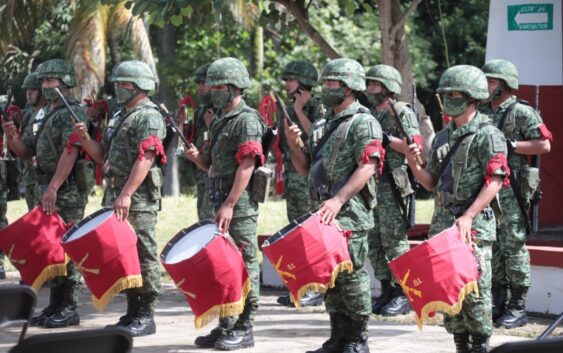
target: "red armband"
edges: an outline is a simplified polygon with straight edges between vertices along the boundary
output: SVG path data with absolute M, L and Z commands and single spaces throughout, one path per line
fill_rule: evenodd
M 166 153 L 162 144 L 160 138 L 155 135 L 150 135 L 144 140 L 140 143 L 139 147 L 138 160 L 141 160 L 144 155 L 146 150 L 151 147 L 155 146 L 155 157 L 160 157 L 161 165 L 165 165 L 167 161 L 166 157 Z
M 72 132 L 69 136 L 69 137 L 68 141 L 66 145 L 67 153 L 71 153 L 73 147 L 77 147 L 79 146 L 74 146 L 75 143 L 80 143 L 80 138 L 79 138 L 77 133 L 76 132 Z M 80 150 L 80 147 L 79 148 Z
M 553 142 L 553 136 L 552 134 L 548 129 L 545 124 L 540 124 L 538 127 L 539 130 L 542 137 L 552 142 Z
M 248 141 L 242 144 L 241 144 L 238 151 L 235 155 L 236 160 L 240 165 L 241 160 L 246 157 L 260 157 L 260 165 L 263 165 L 265 158 L 263 154 L 262 146 L 259 142 L 255 141 Z
M 495 172 L 500 168 L 504 168 L 506 174 L 503 183 L 503 187 L 507 188 L 510 184 L 509 176 L 511 172 L 508 166 L 508 164 L 505 154 L 498 153 L 488 161 L 486 168 L 486 176 L 485 174 L 486 185 L 489 185 Z
M 379 157 L 379 165 L 378 172 L 380 176 L 383 170 L 384 164 L 385 154 L 385 150 L 382 145 L 381 141 L 377 140 L 373 140 L 366 145 L 362 154 L 360 160 L 363 164 L 367 164 L 373 154 L 379 152 L 380 156 Z

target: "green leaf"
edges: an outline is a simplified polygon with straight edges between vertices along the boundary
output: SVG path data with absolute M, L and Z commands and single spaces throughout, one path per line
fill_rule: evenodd
M 182 18 L 182 14 L 178 15 L 171 16 L 170 20 L 172 24 L 176 27 L 180 26 L 181 25 L 183 21 Z
M 191 17 L 191 16 L 193 12 L 193 7 L 192 9 L 191 5 L 187 5 L 189 6 L 180 9 L 180 11 L 181 15 L 187 17 Z
M 345 2 L 345 12 L 347 17 L 352 17 L 354 14 L 357 8 L 357 5 L 355 1 L 351 1 L 349 0 Z

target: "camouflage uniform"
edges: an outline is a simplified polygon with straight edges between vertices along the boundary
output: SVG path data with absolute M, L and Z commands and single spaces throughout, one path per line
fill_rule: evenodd
M 8 221 L 6 217 L 7 209 L 7 195 L 8 191 L 7 184 L 7 169 L 5 161 L 0 161 L 0 230 L 8 225 Z M 5 279 L 4 258 L 4 254 L 0 251 L 0 279 Z
M 55 107 L 48 105 L 42 108 L 27 126 L 23 136 L 23 142 L 36 158 L 37 162 L 37 185 L 34 191 L 34 204 L 38 204 L 46 191 L 50 181 L 56 170 L 61 155 L 66 152 L 69 144 L 76 147 L 81 148 L 79 140 L 71 140 L 71 135 L 74 127 L 71 114 L 61 102 Z M 56 306 L 53 315 L 43 318 L 45 327 L 62 327 L 79 323 L 79 318 L 76 309 L 80 293 L 80 274 L 74 262 L 68 262 L 66 277 L 59 277 L 51 281 L 51 303 Z M 77 223 L 82 220 L 87 199 L 87 193 L 79 191 L 72 172 L 57 192 L 56 207 L 59 214 L 66 223 Z M 66 86 L 71 87 L 75 86 L 74 69 L 70 63 L 64 60 L 54 59 L 41 64 L 37 71 L 39 79 L 48 78 L 59 78 Z M 67 96 L 67 100 L 71 105 L 79 121 L 86 122 L 86 117 L 78 102 Z M 49 97 L 48 89 L 43 88 L 43 96 Z M 36 324 L 42 325 L 41 318 Z
M 377 201 L 378 207 L 373 210 L 375 227 L 370 232 L 368 237 L 369 249 L 369 258 L 374 269 L 374 275 L 382 284 L 382 294 L 374 304 L 373 308 L 374 313 L 388 315 L 404 314 L 410 311 L 410 306 L 400 287 L 393 278 L 387 263 L 410 249 L 407 236 L 407 225 L 406 221 L 407 214 L 403 214 L 393 190 L 394 187 L 400 195 L 400 199 L 406 210 L 408 205 L 408 196 L 414 192 L 409 182 L 405 156 L 386 145 L 384 170 L 378 184 Z M 391 95 L 401 93 L 402 80 L 399 72 L 393 67 L 386 65 L 376 65 L 367 72 L 365 79 L 380 82 Z M 408 104 L 403 102 L 394 103 L 390 98 L 389 104 L 395 104 L 395 108 L 406 131 L 411 136 L 420 135 L 416 117 Z M 404 137 L 400 131 L 392 112 L 385 109 L 377 113 L 374 105 L 371 112 L 377 119 L 385 134 L 401 139 Z
M 506 177 L 506 168 L 497 168 L 489 175 L 486 171 L 493 157 L 506 156 L 506 145 L 504 137 L 501 132 L 489 123 L 482 123 L 488 119 L 477 112 L 473 119 L 457 129 L 454 120 L 436 135 L 428 155 L 428 162 L 426 169 L 437 182 L 434 191 L 435 208 L 428 236 L 433 236 L 454 224 L 456 218 L 462 215 L 473 202 L 485 183 L 486 177 L 497 176 Z M 459 352 L 469 352 L 467 345 L 471 336 L 473 348 L 471 352 L 484 352 L 488 339 L 492 333 L 491 266 L 492 244 L 495 240 L 496 221 L 492 207 L 488 206 L 473 219 L 472 228 L 475 232 L 475 254 L 479 267 L 479 277 L 478 281 L 479 297 L 472 292 L 464 300 L 461 312 L 454 316 L 445 315 L 444 323 L 447 331 L 453 334 Z M 487 83 L 483 73 L 473 66 L 459 65 L 448 69 L 441 77 L 438 93 L 461 92 L 474 99 L 479 100 L 488 98 Z M 472 138 L 467 148 L 461 147 L 454 153 L 448 167 L 439 175 L 442 162 L 447 152 L 454 144 L 456 140 L 467 133 L 473 133 L 465 141 Z M 458 185 L 456 191 L 452 185 Z
M 137 247 L 143 281 L 143 287 L 127 290 L 128 308 L 127 314 L 119 320 L 118 326 L 125 326 L 135 337 L 154 333 L 156 329 L 153 320 L 156 303 L 161 287 L 160 270 L 157 252 L 156 231 L 157 213 L 160 209 L 161 196 L 162 174 L 160 167 L 153 166 L 142 183 L 131 196 L 131 203 L 127 219 L 135 231 L 138 238 Z M 107 152 L 106 158 L 110 168 L 105 172 L 106 187 L 102 204 L 107 207 L 111 207 L 120 194 L 139 156 L 141 143 L 152 137 L 156 137 L 156 145 L 167 136 L 163 118 L 154 103 L 145 98 L 132 107 L 123 109 L 120 114 L 114 115 L 110 121 L 102 139 L 102 144 Z M 154 76 L 147 64 L 137 61 L 126 61 L 119 64 L 113 73 L 112 82 L 133 82 L 138 89 L 147 92 L 155 88 Z M 155 151 L 155 162 L 159 156 L 158 146 L 152 145 L 144 150 Z
M 359 352 L 370 352 L 367 343 L 367 329 L 371 307 L 370 282 L 364 266 L 368 251 L 367 235 L 374 225 L 372 208 L 375 197 L 375 178 L 372 178 L 360 193 L 353 196 L 341 209 L 336 218 L 342 228 L 353 232 L 348 241 L 348 249 L 353 265 L 353 273 L 341 272 L 336 280 L 335 287 L 326 291 L 325 304 L 331 320 L 331 338 L 315 352 L 355 352 L 357 347 Z M 381 143 L 382 133 L 380 125 L 367 109 L 356 101 L 337 114 L 330 107 L 324 119 L 318 119 L 312 126 L 308 143 L 308 158 L 312 162 L 308 177 L 310 192 L 314 203 L 319 204 L 329 199 L 338 192 L 337 185 L 341 187 L 346 184 L 351 175 L 366 158 L 381 158 L 381 149 L 368 154 L 367 144 Z M 322 80 L 336 80 L 356 92 L 365 91 L 365 74 L 360 64 L 350 59 L 337 59 L 329 62 L 323 70 Z M 344 122 L 330 136 L 324 144 L 321 159 L 316 162 L 314 154 L 317 145 L 324 134 L 340 122 Z M 319 163 L 326 169 L 334 171 L 326 173 L 328 184 L 333 186 L 328 190 L 322 192 L 323 186 L 316 169 Z M 333 90 L 323 87 L 323 97 Z M 338 139 L 344 137 L 338 148 Z M 348 132 L 343 136 L 342 131 L 347 128 Z M 365 192 L 371 196 L 366 197 Z
M 522 213 L 513 190 L 514 185 L 499 192 L 502 215 L 498 218 L 497 231 L 497 241 L 493 245 L 493 274 L 492 283 L 495 297 L 500 293 L 501 298 L 495 298 L 495 305 L 500 307 L 497 315 L 501 316 L 504 310 L 507 288 L 510 288 L 511 296 L 510 310 L 519 310 L 522 317 L 515 318 L 502 325 L 507 318 L 500 320 L 496 324 L 508 327 L 521 326 L 527 322 L 524 305 L 527 290 L 531 286 L 530 273 L 530 260 L 529 253 L 525 246 L 526 238 L 526 224 L 527 220 Z M 525 141 L 545 138 L 539 128 L 544 123 L 537 112 L 528 105 L 518 102 L 514 95 L 503 102 L 493 111 L 490 103 L 482 107 L 481 111 L 490 116 L 495 126 L 501 129 L 508 141 Z M 509 151 L 508 160 L 511 171 L 518 182 L 527 210 L 529 207 L 529 202 L 539 182 L 539 171 L 528 165 L 527 156 Z M 497 60 L 486 62 L 483 70 L 488 78 L 503 80 L 510 89 L 518 89 L 518 74 L 514 65 L 506 60 Z

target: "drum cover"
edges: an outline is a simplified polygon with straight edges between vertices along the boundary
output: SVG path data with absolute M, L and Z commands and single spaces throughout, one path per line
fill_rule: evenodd
M 41 206 L 38 206 L 8 226 L 0 230 L 0 248 L 19 272 L 24 284 L 31 286 L 38 291 L 45 282 L 56 277 L 66 275 L 66 266 L 67 260 L 63 249 L 60 244 L 61 239 L 69 227 L 56 212 L 49 216 L 43 211 Z
M 120 292 L 126 289 L 142 287 L 142 280 L 141 271 L 137 248 L 137 237 L 134 230 L 126 220 L 122 222 L 118 221 L 112 208 L 103 208 L 90 215 L 74 226 L 65 234 L 62 240 L 62 245 L 66 252 L 77 265 L 84 278 L 86 284 L 91 291 L 94 306 L 100 311 Z
M 298 218 L 265 241 L 262 247 L 263 252 L 272 264 L 290 291 L 290 299 L 298 308 L 300 304 L 300 298 L 308 291 L 326 292 L 327 289 L 334 287 L 336 279 L 340 272 L 345 271 L 352 272 L 353 266 L 347 249 L 347 238 L 351 232 L 339 229 L 335 224 L 329 225 L 322 222 L 320 215 L 308 213 Z
M 217 317 L 225 317 L 242 314 L 246 298 L 251 288 L 249 276 L 240 253 L 227 235 L 222 235 L 217 227 L 213 222 L 207 220 L 195 224 L 177 233 L 164 248 L 160 256 L 162 264 L 179 289 L 183 293 L 195 316 L 195 326 L 198 330 Z

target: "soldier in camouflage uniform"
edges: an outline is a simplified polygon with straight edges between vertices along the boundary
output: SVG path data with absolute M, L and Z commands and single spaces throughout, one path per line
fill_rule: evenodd
M 257 255 L 258 250 L 256 233 L 258 205 L 251 197 L 251 179 L 254 169 L 265 162 L 261 142 L 266 128 L 257 111 L 248 107 L 242 98 L 244 91 L 250 84 L 248 72 L 242 62 L 234 58 L 223 58 L 213 62 L 207 72 L 206 85 L 211 87 L 210 99 L 217 111 L 209 130 L 209 142 L 201 154 L 196 146 L 186 151 L 186 157 L 196 163 L 201 169 L 209 171 L 210 200 L 215 207 L 216 214 L 215 220 L 219 228 L 228 231 L 240 249 L 251 280 L 251 290 L 246 300 L 242 315 L 219 319 L 219 325 L 206 336 L 197 337 L 194 343 L 200 347 L 209 348 L 214 347 L 220 350 L 231 350 L 245 348 L 254 346 L 253 323 L 259 302 L 259 265 Z
M 496 326 L 510 328 L 526 325 L 527 321 L 525 302 L 528 289 L 531 285 L 530 274 L 530 260 L 528 251 L 525 246 L 528 217 L 527 212 L 530 200 L 539 184 L 539 170 L 528 165 L 527 156 L 550 152 L 551 135 L 537 112 L 525 102 L 518 101 L 511 91 L 518 89 L 518 73 L 516 68 L 511 62 L 499 59 L 487 61 L 483 68 L 489 84 L 490 102 L 481 107 L 481 112 L 490 116 L 495 126 L 504 133 L 508 146 L 508 163 L 514 178 L 510 188 L 502 190 L 499 195 L 502 214 L 498 219 L 497 232 L 497 241 L 493 245 L 493 274 L 492 282 L 494 307 L 493 316 Z M 505 312 L 508 290 L 510 290 L 510 300 L 507 311 Z
M 295 125 L 286 128 L 286 136 L 289 144 L 292 161 L 297 171 L 303 175 L 307 175 L 311 198 L 318 207 L 323 221 L 330 223 L 337 219 L 342 228 L 353 232 L 348 241 L 348 249 L 353 265 L 353 273 L 342 272 L 336 280 L 335 287 L 328 290 L 325 296 L 326 308 L 330 316 L 331 336 L 315 353 L 348 353 L 369 352 L 368 341 L 368 325 L 371 308 L 370 281 L 364 265 L 368 250 L 367 238 L 368 232 L 374 226 L 372 209 L 376 199 L 375 171 L 380 170 L 383 165 L 384 150 L 381 144 L 382 134 L 380 125 L 367 109 L 357 102 L 356 97 L 365 90 L 365 74 L 361 65 L 354 60 L 342 58 L 330 61 L 324 68 L 321 79 L 323 82 L 322 103 L 329 109 L 324 119 L 318 119 L 311 127 L 307 149 L 302 150 L 297 143 L 301 130 Z
M 85 206 L 87 202 L 87 192 L 79 189 L 73 171 L 74 164 L 80 156 L 81 143 L 73 134 L 73 125 L 71 114 L 65 107 L 53 88 L 58 87 L 71 105 L 73 110 L 81 121 L 85 121 L 86 117 L 78 102 L 69 96 L 71 88 L 77 85 L 73 65 L 66 60 L 54 59 L 42 63 L 37 70 L 38 77 L 42 82 L 42 94 L 48 104 L 39 111 L 23 132 L 23 139 L 12 137 L 18 135 L 14 125 L 10 123 L 4 124 L 6 131 L 11 128 L 10 147 L 19 158 L 26 159 L 36 156 L 37 164 L 37 186 L 35 190 L 35 204 L 40 203 L 46 213 L 51 214 L 56 210 L 66 223 L 77 223 L 83 218 Z M 50 284 L 51 290 L 49 305 L 37 316 L 32 319 L 31 325 L 52 328 L 64 327 L 79 324 L 80 320 L 77 310 L 77 305 L 80 292 L 80 274 L 75 264 L 70 261 L 67 267 L 67 276 L 54 279 Z
M 405 156 L 403 154 L 401 140 L 403 136 L 394 116 L 395 111 L 406 131 L 414 140 L 422 145 L 422 141 L 416 117 L 408 103 L 395 101 L 393 96 L 401 94 L 402 80 L 400 73 L 390 65 L 376 65 L 368 70 L 366 77 L 367 94 L 372 113 L 377 119 L 382 127 L 383 133 L 383 145 L 386 150 L 384 170 L 378 185 L 377 200 L 378 207 L 374 211 L 374 220 L 375 226 L 368 236 L 369 250 L 369 258 L 374 269 L 375 277 L 381 282 L 382 292 L 372 306 L 372 312 L 386 316 L 392 316 L 409 313 L 410 305 L 401 288 L 392 276 L 387 263 L 410 249 L 406 233 L 409 223 L 407 212 L 408 198 L 414 191 L 410 185 Z
M 208 130 L 214 115 L 214 109 L 210 99 L 210 87 L 205 84 L 208 70 L 210 64 L 206 64 L 197 68 L 195 75 L 195 81 L 198 86 L 198 95 L 202 101 L 195 112 L 193 121 L 186 126 L 188 134 L 192 129 L 196 130 L 193 142 L 198 149 L 203 149 L 208 140 Z M 200 221 L 214 218 L 214 212 L 213 205 L 209 202 L 208 183 L 208 176 L 206 172 L 196 167 L 194 173 L 197 186 L 197 206 L 198 218 Z M 195 123 L 195 128 L 191 125 Z
M 7 172 L 7 164 L 5 160 L 0 160 L 0 229 L 5 227 L 8 225 L 8 221 L 6 217 L 7 210 L 8 188 L 7 181 L 8 177 Z M 4 255 L 0 250 L 0 280 L 7 278 L 4 266 Z M 4 148 L 3 143 L 3 130 L 2 132 L 0 146 L 1 147 L 0 151 L 3 152 Z M 3 101 L 0 104 L 2 107 L 2 109 L 6 109 L 5 103 L 7 102 Z M 2 119 L 3 122 L 3 116 Z
M 148 97 L 148 93 L 156 88 L 154 75 L 148 65 L 139 61 L 132 60 L 120 63 L 113 72 L 111 80 L 114 84 L 117 102 L 124 107 L 121 112 L 112 117 L 104 134 L 101 144 L 92 139 L 82 141 L 84 147 L 96 162 L 104 163 L 106 188 L 103 199 L 103 206 L 114 208 L 118 220 L 128 220 L 138 237 L 137 248 L 143 281 L 143 287 L 127 290 L 127 313 L 114 325 L 126 328 L 133 336 L 144 336 L 154 334 L 156 330 L 154 315 L 157 299 L 161 288 L 159 265 L 157 253 L 156 232 L 157 213 L 161 205 L 161 188 L 163 180 L 162 171 L 158 163 L 165 163 L 165 152 L 161 141 L 165 138 L 166 132 L 163 118 L 155 104 Z M 88 128 L 83 124 L 77 124 L 75 128 L 80 134 Z
M 415 158 L 421 154 L 419 144 L 404 147 L 407 152 L 408 163 L 421 185 L 434 194 L 435 208 L 429 233 L 430 237 L 456 223 L 464 240 L 473 244 L 479 268 L 479 276 L 478 283 L 479 295 L 472 293 L 466 296 L 460 313 L 453 316 L 445 315 L 444 323 L 447 331 L 453 334 L 457 353 L 478 353 L 487 351 L 488 340 L 492 333 L 491 270 L 492 243 L 495 239 L 496 219 L 490 204 L 495 200 L 495 196 L 503 185 L 507 187 L 509 183 L 508 176 L 510 172 L 506 161 L 506 144 L 503 134 L 490 123 L 487 118 L 477 111 L 478 101 L 488 98 L 487 81 L 482 71 L 475 67 L 467 65 L 458 65 L 450 68 L 444 72 L 440 80 L 437 92 L 443 94 L 444 113 L 452 117 L 453 121 L 437 134 L 428 153 L 428 163 L 425 169 L 416 163 Z M 451 159 L 445 159 L 448 152 L 457 145 L 457 149 L 451 153 Z
M 35 116 L 45 104 L 45 99 L 41 94 L 41 82 L 36 71 L 26 76 L 23 83 L 22 88 L 26 90 L 27 105 L 24 111 L 22 126 L 20 127 L 20 131 L 25 131 L 27 127 L 33 120 Z M 23 167 L 22 170 L 22 182 L 25 187 L 25 197 L 28 209 L 31 210 L 36 204 L 34 198 L 35 190 L 37 182 L 36 177 L 35 162 L 35 158 L 33 157 L 27 160 L 22 160 Z
M 318 73 L 314 66 L 308 61 L 295 61 L 287 64 L 282 75 L 288 95 L 292 100 L 292 104 L 288 105 L 287 109 L 289 117 L 303 132 L 301 136 L 303 141 L 307 141 L 308 137 L 306 132 L 310 130 L 313 122 L 323 114 L 323 109 L 319 97 L 312 96 L 311 89 L 318 84 Z M 308 191 L 307 178 L 298 174 L 292 163 L 288 145 L 283 132 L 280 135 L 280 146 L 283 153 L 284 178 L 285 186 L 284 197 L 286 201 L 287 217 L 290 222 L 306 213 L 311 209 L 312 203 Z M 323 300 L 323 294 L 314 292 L 309 292 L 302 296 L 300 303 L 302 307 L 321 305 Z M 288 295 L 282 295 L 277 300 L 281 305 L 293 306 Z M 279 122 L 278 131 L 283 131 L 283 118 Z

